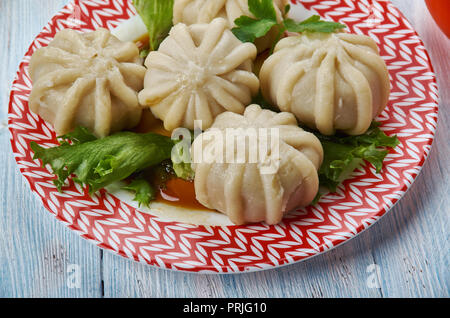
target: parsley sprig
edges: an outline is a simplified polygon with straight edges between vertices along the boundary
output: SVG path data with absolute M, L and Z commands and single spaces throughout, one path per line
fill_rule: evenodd
M 345 28 L 345 25 L 336 22 L 322 21 L 318 15 L 314 15 L 307 19 L 301 22 L 297 22 L 292 19 L 286 18 L 280 22 L 278 22 L 273 2 L 273 0 L 248 0 L 249 11 L 253 14 L 254 18 L 246 16 L 242 16 L 236 19 L 235 22 L 236 27 L 232 29 L 233 34 L 243 42 L 255 42 L 256 39 L 264 36 L 274 27 L 278 27 L 278 36 L 273 46 L 273 48 L 285 31 L 294 32 L 317 32 L 330 33 Z M 285 16 L 289 11 L 291 6 L 287 5 L 284 10 Z

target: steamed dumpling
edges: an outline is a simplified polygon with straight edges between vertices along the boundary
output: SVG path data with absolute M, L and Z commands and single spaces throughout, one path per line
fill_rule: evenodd
M 198 23 L 209 23 L 215 18 L 220 17 L 226 19 L 228 28 L 232 28 L 235 26 L 234 21 L 242 15 L 253 17 L 249 10 L 248 4 L 248 0 L 175 0 L 174 5 L 174 13 L 173 20 L 174 24 L 180 23 L 184 23 L 188 25 Z M 274 27 L 269 34 L 261 39 L 257 39 L 256 45 L 260 52 L 265 49 L 270 48 L 278 33 L 279 32 Z M 274 0 L 274 6 L 278 20 L 281 22 L 285 6 L 290 2 L 287 0 Z
M 174 0 L 174 9 L 173 20 L 174 24 L 181 23 L 189 24 L 204 23 L 208 23 L 218 17 L 222 17 L 228 21 L 228 27 L 234 27 L 234 21 L 241 16 L 244 15 L 252 17 L 252 15 L 249 10 L 248 4 L 248 0 Z M 287 0 L 274 0 L 274 6 L 278 18 L 281 19 L 285 7 L 289 1 Z
M 142 109 L 139 105 L 137 94 L 142 88 L 146 69 L 142 65 L 137 46 L 131 42 L 123 42 L 112 36 L 108 30 L 100 28 L 95 31 L 81 34 L 71 29 L 66 29 L 58 32 L 48 46 L 37 50 L 33 55 L 30 62 L 30 74 L 33 82 L 33 86 L 29 100 L 31 110 L 52 124 L 58 134 L 64 134 L 69 132 L 79 125 L 89 128 L 97 137 L 103 137 L 115 132 L 136 126 L 140 121 Z
M 171 131 L 179 127 L 194 129 L 194 121 L 201 120 L 203 129 L 209 128 L 217 115 L 225 111 L 231 111 L 237 113 L 242 113 L 259 89 L 259 80 L 252 71 L 252 62 L 255 58 L 257 53 L 256 47 L 250 43 L 243 43 L 237 39 L 227 27 L 226 21 L 220 17 L 207 24 L 194 24 L 189 26 L 179 23 L 172 28 L 169 35 L 161 44 L 158 50 L 150 53 L 145 62 L 148 69 L 145 77 L 144 88 L 139 94 L 139 99 L 142 105 L 149 106 L 154 115 L 163 121 L 165 129 Z
M 292 112 L 300 122 L 327 135 L 333 135 L 337 129 L 350 135 L 358 135 L 366 132 L 374 118 L 382 112 L 388 102 L 390 90 L 389 74 L 385 63 L 380 56 L 376 43 L 368 36 L 342 33 L 323 34 L 317 33 L 288 37 L 280 41 L 275 48 L 275 53 L 264 62 L 260 73 L 261 87 L 264 97 L 278 107 L 282 111 Z
M 284 112 L 276 113 L 269 110 L 263 110 L 256 104 L 247 107 L 243 116 L 229 111 L 218 116 L 211 128 L 196 138 L 191 149 L 193 162 L 192 166 L 195 172 L 195 191 L 197 200 L 206 207 L 217 210 L 225 214 L 236 224 L 265 221 L 269 224 L 278 224 L 286 213 L 296 208 L 310 204 L 318 192 L 318 171 L 323 159 L 323 150 L 320 142 L 313 134 L 303 131 L 292 114 Z M 240 138 L 230 147 L 230 141 L 233 137 L 230 130 L 242 128 L 248 134 L 243 134 L 241 130 L 234 131 Z M 245 145 L 244 151 L 239 156 L 239 145 Z

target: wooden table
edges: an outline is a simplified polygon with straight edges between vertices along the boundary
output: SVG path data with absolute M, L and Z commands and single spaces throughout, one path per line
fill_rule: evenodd
M 449 297 L 449 205 L 449 170 L 450 92 L 449 63 L 450 41 L 436 26 L 422 0 L 393 0 L 410 21 L 424 41 L 438 76 L 441 97 L 438 131 L 430 156 L 417 180 L 402 200 L 374 226 L 349 242 L 329 252 L 306 261 L 278 269 L 238 275 L 200 275 L 169 271 L 139 264 L 103 251 L 68 229 L 42 207 L 19 172 L 12 154 L 7 127 L 7 109 L 9 90 L 19 62 L 32 40 L 53 15 L 65 4 L 68 0 L 0 0 L 0 59 L 1 63 L 0 80 L 0 255 L 0 297 Z M 66 271 L 75 267 L 81 272 L 80 288 L 69 288 L 67 282 L 71 274 Z M 381 284 L 370 283 L 378 271 Z

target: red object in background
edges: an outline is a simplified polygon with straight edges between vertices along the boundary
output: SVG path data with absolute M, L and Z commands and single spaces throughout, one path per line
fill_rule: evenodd
M 450 38 L 450 0 L 426 0 L 426 3 L 429 10 L 434 19 L 444 33 Z

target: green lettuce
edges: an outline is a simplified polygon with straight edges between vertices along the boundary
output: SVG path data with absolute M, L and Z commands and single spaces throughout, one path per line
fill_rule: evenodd
M 60 146 L 46 149 L 32 141 L 30 145 L 34 153 L 34 159 L 40 159 L 44 165 L 49 164 L 57 177 L 53 182 L 61 192 L 68 177 L 74 175 L 74 181 L 80 184 L 89 186 L 89 190 L 91 194 L 117 181 L 124 180 L 134 174 L 171 158 L 171 151 L 174 143 L 170 138 L 152 133 L 140 134 L 129 132 L 121 132 L 98 140 L 84 128 L 77 128 L 74 132 L 61 137 Z M 129 186 L 137 188 L 136 184 Z
M 169 32 L 173 24 L 173 12 L 174 0 L 133 0 L 133 3 L 138 13 L 141 17 L 148 30 L 149 36 L 150 51 L 154 51 L 158 49 L 160 44 L 165 38 Z
M 133 200 L 138 202 L 140 207 L 142 205 L 149 206 L 150 202 L 156 199 L 156 193 L 155 188 L 145 179 L 141 178 L 137 178 L 132 180 L 128 185 L 123 187 L 123 189 L 131 191 L 135 193 L 135 196 Z
M 320 186 L 332 192 L 336 192 L 337 188 L 341 181 L 358 166 L 357 162 L 366 161 L 372 164 L 378 173 L 382 171 L 383 164 L 389 148 L 395 148 L 399 143 L 397 136 L 388 136 L 379 128 L 380 124 L 374 121 L 371 126 L 365 134 L 357 136 L 347 136 L 341 135 L 329 136 L 325 136 L 317 132 L 313 132 L 321 142 L 324 150 L 324 159 L 321 167 L 319 171 L 319 176 Z

